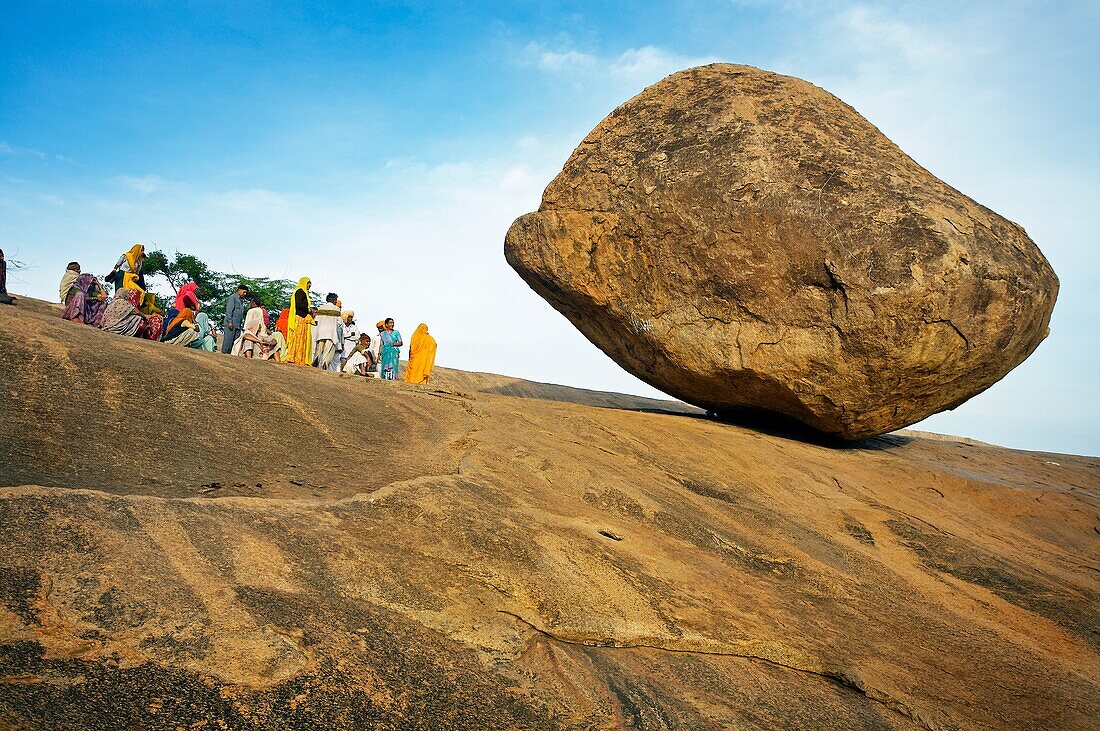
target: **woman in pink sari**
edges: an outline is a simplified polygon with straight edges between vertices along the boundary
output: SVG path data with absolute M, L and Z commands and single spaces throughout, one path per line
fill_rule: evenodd
M 197 296 L 197 283 L 193 282 L 189 282 L 181 286 L 174 302 L 174 308 L 179 311 L 185 308 L 190 308 L 196 313 L 202 309 L 201 304 Z

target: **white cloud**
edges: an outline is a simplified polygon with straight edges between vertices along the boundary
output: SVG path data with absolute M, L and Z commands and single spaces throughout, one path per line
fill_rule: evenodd
M 893 16 L 883 9 L 858 5 L 841 12 L 835 22 L 845 31 L 844 38 L 854 49 L 868 56 L 877 56 L 919 65 L 937 65 L 954 62 L 964 49 L 949 42 L 941 32 L 927 30 Z
M 525 48 L 525 60 L 543 71 L 555 72 L 580 70 L 592 68 L 598 61 L 595 56 L 569 48 L 557 50 L 549 50 L 542 44 L 532 41 Z
M 240 190 L 232 190 L 210 196 L 209 200 L 212 205 L 239 213 L 267 213 L 287 207 L 290 202 L 290 196 L 273 191 L 259 188 Z
M 529 191 L 533 189 L 539 189 L 547 183 L 544 177 L 535 173 L 525 164 L 511 166 L 505 170 L 498 184 L 499 189 L 507 191 Z
M 39 159 L 45 159 L 47 155 L 43 152 L 35 149 L 12 145 L 4 141 L 0 141 L 0 155 L 11 157 L 31 157 Z
M 655 80 L 683 69 L 713 63 L 719 60 L 714 57 L 691 57 L 678 54 L 658 47 L 648 45 L 637 49 L 629 49 L 621 54 L 610 63 L 609 68 L 610 73 L 616 76 L 637 79 L 648 79 Z
M 539 42 L 531 41 L 525 48 L 521 60 L 522 65 L 533 66 L 546 73 L 567 74 L 589 80 L 609 78 L 621 81 L 651 83 L 679 70 L 718 61 L 715 57 L 691 57 L 666 49 L 651 45 L 628 49 L 617 55 L 602 55 L 578 50 L 569 46 L 567 41 L 554 50 Z
M 144 196 L 147 196 L 157 192 L 164 188 L 167 182 L 162 178 L 156 175 L 148 175 L 138 176 L 124 175 L 113 178 L 111 182 L 128 190 L 137 192 Z

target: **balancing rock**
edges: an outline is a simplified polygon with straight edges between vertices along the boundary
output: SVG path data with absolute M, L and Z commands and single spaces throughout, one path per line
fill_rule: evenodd
M 504 242 L 507 260 L 529 285 L 626 370 L 668 394 L 722 414 L 746 410 L 779 413 L 848 440 L 889 432 L 960 404 L 994 384 L 1028 356 L 1046 336 L 1059 284 L 1051 266 L 1022 228 L 958 192 L 921 167 L 850 106 L 809 82 L 745 66 L 717 64 L 681 71 L 648 88 L 612 112 L 581 143 L 545 191 L 539 210 L 516 219 Z

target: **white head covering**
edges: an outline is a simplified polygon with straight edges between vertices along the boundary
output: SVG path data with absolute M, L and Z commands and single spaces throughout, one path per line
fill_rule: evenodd
M 248 310 L 243 326 L 243 330 L 259 337 L 266 337 L 267 335 L 263 319 L 263 309 L 260 307 L 254 307 Z

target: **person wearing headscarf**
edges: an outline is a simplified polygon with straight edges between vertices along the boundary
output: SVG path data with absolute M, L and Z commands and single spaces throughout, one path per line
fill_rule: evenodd
M 116 291 L 114 297 L 103 313 L 101 320 L 101 328 L 105 331 L 124 336 L 135 337 L 141 337 L 146 327 L 146 318 L 139 311 L 141 296 L 139 290 L 122 288 Z
M 281 333 L 285 339 L 288 335 L 288 323 L 290 312 L 290 308 L 288 307 L 280 311 L 280 313 L 276 321 L 275 330 Z
M 81 274 L 81 268 L 79 262 L 70 262 L 67 266 L 63 274 L 59 287 L 59 295 L 61 303 L 67 305 L 70 296 L 75 293 L 73 288 L 77 279 Z
M 131 249 L 124 254 L 125 264 L 125 271 L 140 275 L 143 267 L 146 256 L 143 244 L 135 244 Z M 146 288 L 142 285 L 142 289 Z
M 437 347 L 437 342 L 428 332 L 428 326 L 422 322 L 417 328 L 410 342 L 408 363 L 404 377 L 405 382 L 420 384 L 427 384 L 434 366 Z
M 164 336 L 164 342 L 189 347 L 198 339 L 199 334 L 198 329 L 194 321 L 195 313 L 188 307 L 183 307 L 178 313 L 168 324 Z
M 156 296 L 151 292 L 146 291 L 143 279 L 140 274 L 127 273 L 122 276 L 122 289 L 139 292 L 140 296 L 136 305 L 141 313 L 146 317 L 146 324 L 142 337 L 153 340 L 159 340 L 164 330 L 165 320 L 163 311 L 156 305 Z
M 68 294 L 65 307 L 61 314 L 62 318 L 96 327 L 100 327 L 100 320 L 109 303 L 105 291 L 96 278 L 91 273 L 82 273 L 76 279 Z
M 198 311 L 195 315 L 194 321 L 196 326 L 197 337 L 188 347 L 202 350 L 213 353 L 216 349 L 216 341 L 212 333 L 208 314 L 203 311 Z
M 311 280 L 307 277 L 302 277 L 291 298 L 287 324 L 288 330 L 286 352 L 284 360 L 298 365 L 311 366 L 313 361 L 312 345 L 313 347 L 312 326 L 316 323 L 311 315 L 311 306 L 308 293 L 311 287 Z
M 181 285 L 174 302 L 174 309 L 181 310 L 186 307 L 191 309 L 196 313 L 202 309 L 201 303 L 197 296 L 197 291 L 198 285 L 194 282 L 189 282 Z
M 234 346 L 233 355 L 238 355 L 250 358 L 270 359 L 275 346 L 274 340 L 270 337 L 263 318 L 264 310 L 258 299 L 253 298 L 243 323 L 241 336 Z
M 120 275 L 133 274 L 139 288 L 144 291 L 146 287 L 142 270 L 145 259 L 144 245 L 139 243 L 134 245 L 119 258 L 107 280 L 118 288 L 120 284 Z
M 2 249 L 0 249 L 0 304 L 14 304 L 16 300 L 7 293 L 6 284 L 7 264 Z
M 386 380 L 396 380 L 399 367 L 400 349 L 403 345 L 402 334 L 394 329 L 395 321 L 391 318 L 386 318 L 383 322 L 383 329 L 380 333 L 381 345 L 381 379 Z
M 339 354 L 341 363 L 345 363 L 350 356 L 352 351 L 359 346 L 360 332 L 354 318 L 355 314 L 353 310 L 347 310 L 342 312 L 341 316 L 344 334 L 344 344 L 343 351 Z
M 227 300 L 225 312 L 223 319 L 223 338 L 221 346 L 221 353 L 228 354 L 232 352 L 236 341 L 241 335 L 245 309 L 244 300 L 249 290 L 245 284 L 240 283 Z
M 138 275 L 126 272 L 122 274 L 122 283 L 121 288 L 126 289 L 135 289 L 140 291 L 143 296 L 146 291 Z
M 315 316 L 316 324 L 314 331 L 314 346 L 315 366 L 322 370 L 331 370 L 331 363 L 338 358 L 337 353 L 342 351 L 341 324 L 341 313 L 337 303 L 338 299 L 335 293 L 329 293 L 323 306 L 317 309 Z
M 287 342 L 285 336 L 278 329 L 269 331 L 273 344 L 269 359 L 279 362 L 284 362 L 287 351 Z
M 166 322 L 163 311 L 156 305 L 156 295 L 151 292 L 142 292 L 141 298 L 137 306 L 140 312 L 146 319 L 146 327 L 142 336 L 151 340 L 160 340 L 164 332 Z
M 375 377 L 375 361 L 370 349 L 371 338 L 367 333 L 363 333 L 359 336 L 358 343 L 350 352 L 343 367 L 343 373 L 371 378 Z
M 198 285 L 192 281 L 181 286 L 177 294 L 172 307 L 169 308 L 165 316 L 165 321 L 171 323 L 183 308 L 190 308 L 196 315 L 201 309 L 201 303 L 198 299 L 196 292 Z
M 288 323 L 290 312 L 290 308 L 288 307 L 281 310 L 275 324 L 274 328 L 270 330 L 270 335 L 275 341 L 272 359 L 277 362 L 281 362 L 285 360 L 287 351 L 287 343 Z

